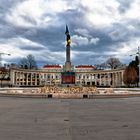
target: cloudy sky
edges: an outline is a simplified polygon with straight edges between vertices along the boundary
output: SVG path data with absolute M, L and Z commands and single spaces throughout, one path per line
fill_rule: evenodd
M 29 54 L 33 54 L 38 62 L 39 66 L 46 64 L 64 64 L 65 60 L 65 25 L 68 24 L 72 40 L 71 48 L 72 50 L 72 62 L 74 65 L 83 64 L 98 64 L 103 62 L 110 57 L 117 57 L 124 63 L 129 63 L 133 58 L 128 55 L 137 53 L 137 48 L 140 43 L 140 0 L 0 0 L 0 52 L 9 53 L 11 54 L 11 56 L 3 55 L 3 63 L 16 63 L 23 57 Z

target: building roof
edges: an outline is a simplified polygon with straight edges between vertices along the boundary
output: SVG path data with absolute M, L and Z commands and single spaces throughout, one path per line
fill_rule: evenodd
M 44 65 L 43 68 L 61 68 L 61 66 L 59 65 L 47 64 L 48 65 Z
M 4 67 L 0 67 L 0 72 L 8 72 L 9 70 Z
M 95 66 L 89 65 L 77 65 L 79 66 L 75 66 L 75 68 L 91 68 L 95 69 Z

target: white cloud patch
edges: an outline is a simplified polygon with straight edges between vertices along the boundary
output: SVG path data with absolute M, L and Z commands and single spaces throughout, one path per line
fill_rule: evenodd
M 124 15 L 125 19 L 139 19 L 140 17 L 140 11 L 139 13 L 140 9 L 140 5 L 139 7 L 140 3 L 140 1 L 138 0 L 134 0 L 134 1 L 131 5 L 130 9 L 128 10 L 127 11 Z
M 90 38 L 76 35 L 72 36 L 72 45 L 75 46 L 80 46 L 91 45 L 92 44 L 97 45 L 100 40 L 100 39 L 96 37 L 97 38 Z
M 72 37 L 72 41 L 73 45 L 77 45 L 80 46 L 84 45 L 88 45 L 89 41 L 88 38 L 76 35 L 75 35 L 73 36 Z
M 87 3 L 87 0 L 81 0 L 81 2 L 82 6 L 86 8 L 87 9 L 87 13 L 85 14 L 85 18 L 91 23 L 95 26 L 98 27 L 102 28 L 108 26 L 109 26 L 116 22 L 117 20 L 119 23 L 120 17 L 120 15 L 118 10 L 119 4 L 116 0 L 112 0 L 108 2 L 107 0 L 100 0 L 88 1 Z
M 129 25 L 128 24 L 127 29 L 132 32 L 136 31 L 136 29 L 133 25 Z
M 58 22 L 57 14 L 63 12 L 68 9 L 70 8 L 65 1 L 61 0 L 45 1 L 47 0 L 27 0 L 29 1 L 24 1 L 20 3 L 17 4 L 16 7 L 12 7 L 11 12 L 12 13 L 8 13 L 6 17 L 7 21 L 8 21 L 13 24 L 17 26 L 26 27 L 45 27 L 51 24 L 55 24 L 57 21 L 57 26 L 59 21 Z
M 100 39 L 96 37 L 97 38 L 92 38 L 90 41 L 91 44 L 97 45 L 97 44 L 100 40 Z

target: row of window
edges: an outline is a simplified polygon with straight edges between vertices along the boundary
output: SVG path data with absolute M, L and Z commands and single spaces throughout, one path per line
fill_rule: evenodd
M 88 74 L 84 75 L 81 74 L 77 75 L 77 79 L 93 79 L 106 78 L 111 78 L 112 76 L 112 74 Z
M 49 74 L 45 74 L 40 76 L 42 77 L 40 78 L 45 79 L 60 79 L 62 77 L 59 75 L 53 75 Z

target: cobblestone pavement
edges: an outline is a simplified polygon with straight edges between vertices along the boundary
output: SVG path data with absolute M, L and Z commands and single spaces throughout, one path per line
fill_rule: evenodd
M 115 99 L 38 99 L 20 98 L 0 97 L 0 140 L 140 140 L 140 97 Z

